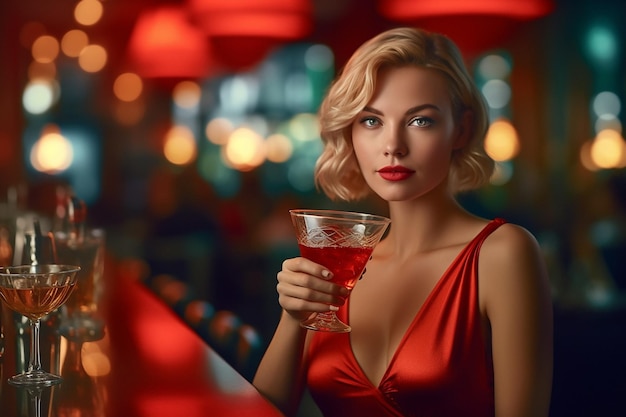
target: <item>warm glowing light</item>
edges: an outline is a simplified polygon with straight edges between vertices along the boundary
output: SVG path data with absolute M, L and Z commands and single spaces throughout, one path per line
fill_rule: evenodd
M 51 80 L 55 79 L 57 72 L 56 66 L 54 62 L 45 63 L 41 63 L 36 61 L 32 61 L 28 68 L 28 75 L 30 80 L 41 79 Z
M 262 164 L 265 158 L 265 146 L 263 138 L 259 134 L 248 128 L 243 127 L 237 129 L 233 132 L 224 149 L 223 156 L 228 164 L 241 171 L 249 171 Z
M 224 118 L 214 118 L 208 122 L 205 129 L 205 133 L 207 140 L 217 145 L 225 145 L 228 141 L 230 136 L 234 130 L 234 126 L 228 119 Z
M 30 153 L 30 160 L 33 167 L 38 171 L 51 174 L 55 174 L 64 171 L 71 165 L 73 158 L 73 151 L 71 143 L 54 128 L 47 128 L 42 135 L 33 146 Z
M 165 140 L 163 153 L 168 161 L 176 165 L 186 165 L 193 161 L 197 154 L 197 145 L 192 131 L 183 126 L 173 126 L 167 134 Z
M 83 70 L 90 73 L 94 73 L 99 71 L 103 69 L 106 64 L 107 60 L 107 52 L 101 45 L 92 44 L 85 47 L 81 52 L 78 59 L 79 65 Z
M 87 34 L 81 30 L 75 29 L 67 32 L 63 37 L 61 41 L 61 48 L 63 52 L 66 56 L 75 58 L 79 56 L 81 51 L 89 44 L 89 39 Z
M 177 79 L 206 77 L 209 72 L 212 63 L 209 57 L 209 44 L 205 35 L 198 27 L 190 23 L 188 10 L 176 5 L 167 5 L 156 8 L 152 8 L 142 11 L 137 20 L 128 43 L 130 61 L 135 67 L 135 71 L 145 78 Z
M 520 145 L 517 133 L 513 125 L 508 120 L 500 119 L 492 123 L 487 133 L 484 144 L 485 150 L 490 157 L 496 161 L 506 161 L 515 157 L 518 153 L 520 149 Z
M 74 17 L 77 22 L 85 26 L 89 26 L 93 25 L 98 22 L 101 18 L 103 13 L 103 7 L 101 3 L 97 0 L 80 0 L 76 5 L 74 11 Z
M 44 35 L 37 38 L 34 42 L 31 48 L 31 52 L 34 60 L 38 62 L 44 63 L 48 63 L 52 62 L 57 58 L 60 49 L 58 41 L 53 37 L 48 35 Z
M 612 168 L 618 168 L 623 162 L 626 151 L 626 146 L 624 140 L 618 132 L 609 129 L 605 129 L 598 133 L 591 145 L 590 152 L 590 157 L 594 164 L 601 168 L 609 169 Z
M 43 79 L 35 79 L 27 84 L 22 95 L 22 105 L 26 111 L 32 114 L 40 114 L 44 113 L 50 109 L 56 100 L 58 86 L 53 80 Z
M 587 170 L 592 171 L 596 171 L 600 169 L 600 167 L 596 165 L 591 157 L 591 149 L 592 141 L 585 141 L 581 147 L 579 155 L 581 163 Z
M 269 136 L 266 140 L 266 145 L 267 159 L 272 162 L 276 163 L 280 163 L 285 162 L 290 158 L 293 152 L 293 146 L 289 138 L 284 135 L 279 134 L 275 134 Z
M 82 358 L 82 364 L 85 371 L 89 376 L 94 377 L 99 377 L 108 375 L 111 371 L 111 365 L 109 357 L 100 351 L 90 351 L 84 348 L 83 347 Z
M 201 95 L 201 91 L 200 87 L 197 82 L 189 81 L 182 81 L 176 85 L 174 89 L 172 94 L 174 103 L 178 106 L 184 108 L 190 109 L 198 106 L 200 101 Z
M 131 102 L 139 98 L 143 90 L 143 81 L 136 73 L 123 73 L 116 78 L 113 85 L 113 91 L 115 95 L 120 101 Z

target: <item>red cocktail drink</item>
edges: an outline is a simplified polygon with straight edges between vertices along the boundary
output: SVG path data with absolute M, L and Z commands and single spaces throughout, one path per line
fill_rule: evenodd
M 373 248 L 347 247 L 310 247 L 299 243 L 300 252 L 302 256 L 319 264 L 323 265 L 330 270 L 333 274 L 332 282 L 345 287 L 349 289 L 353 288 L 356 282 L 361 275 L 371 255 Z

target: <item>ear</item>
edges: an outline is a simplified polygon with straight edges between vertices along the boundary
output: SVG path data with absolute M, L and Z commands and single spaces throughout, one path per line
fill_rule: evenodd
M 474 113 L 470 110 L 464 110 L 459 118 L 455 133 L 456 136 L 454 141 L 453 148 L 455 150 L 461 149 L 467 145 L 471 139 L 471 136 L 473 131 Z

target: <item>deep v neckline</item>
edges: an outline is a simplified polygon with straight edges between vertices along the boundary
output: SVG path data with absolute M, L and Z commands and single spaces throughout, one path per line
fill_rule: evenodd
M 380 380 L 377 384 L 373 382 L 363 369 L 358 359 L 355 354 L 353 347 L 351 333 L 348 333 L 348 342 L 351 360 L 353 360 L 357 368 L 364 378 L 374 387 L 380 390 L 388 377 L 389 373 L 409 335 L 421 316 L 425 314 L 426 308 L 432 301 L 432 300 L 439 291 L 440 287 L 445 283 L 450 274 L 451 269 L 456 265 L 469 248 L 473 247 L 475 242 L 483 237 L 483 235 L 491 231 L 492 225 L 501 225 L 501 219 L 496 219 L 491 221 L 481 229 L 479 233 L 466 244 L 463 247 L 455 256 L 435 283 L 422 304 L 417 310 L 413 318 L 404 332 L 390 359 Z M 350 297 L 347 298 L 345 306 L 346 323 L 350 325 Z

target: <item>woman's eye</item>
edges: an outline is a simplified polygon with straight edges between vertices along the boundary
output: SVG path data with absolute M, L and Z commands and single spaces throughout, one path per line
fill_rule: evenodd
M 380 124 L 378 119 L 371 117 L 365 117 L 361 119 L 360 123 L 367 127 L 372 127 L 376 126 Z
M 425 117 L 416 117 L 415 119 L 411 120 L 410 125 L 414 125 L 420 127 L 427 127 L 433 124 L 433 120 L 431 118 Z

